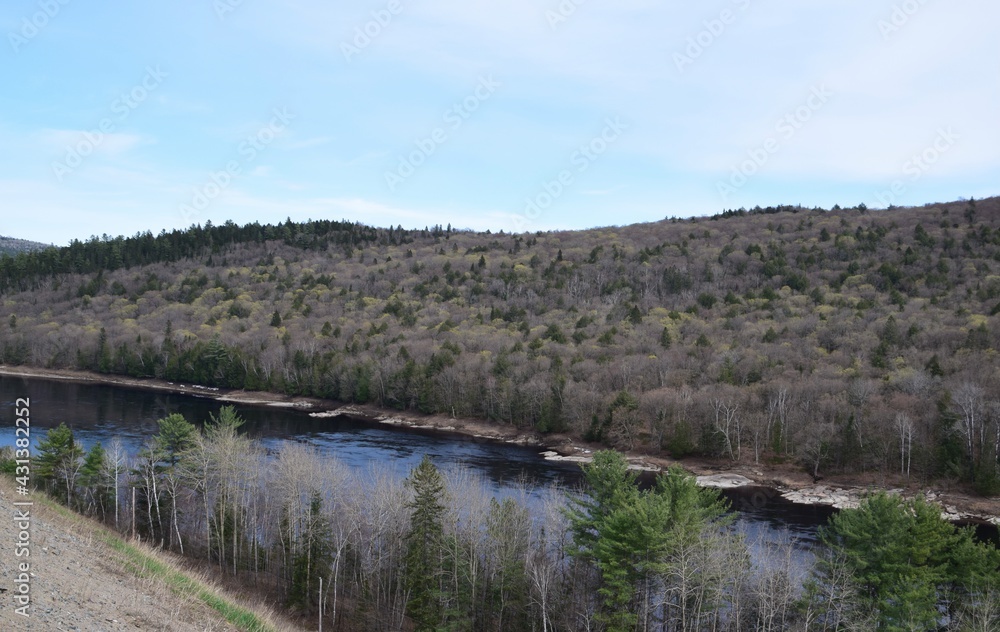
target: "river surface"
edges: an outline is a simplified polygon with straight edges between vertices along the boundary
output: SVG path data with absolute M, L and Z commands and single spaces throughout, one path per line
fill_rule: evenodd
M 307 442 L 353 468 L 384 468 L 403 478 L 426 454 L 445 471 L 464 466 L 483 476 L 497 496 L 519 495 L 526 490 L 529 506 L 554 486 L 576 488 L 581 480 L 578 464 L 547 461 L 539 455 L 539 449 L 471 438 L 462 435 L 402 428 L 344 417 L 314 419 L 301 410 L 273 407 L 236 405 L 239 414 L 246 420 L 243 430 L 269 450 L 276 450 L 284 441 Z M 199 426 L 224 405 L 214 399 L 159 391 L 47 379 L 0 376 L 0 427 L 8 428 L 0 436 L 0 446 L 14 445 L 14 404 L 18 398 L 30 397 L 32 440 L 36 443 L 47 429 L 65 421 L 86 449 L 99 440 L 105 445 L 117 435 L 132 454 L 157 431 L 157 420 L 177 412 Z M 811 561 L 817 526 L 824 524 L 831 513 L 830 508 L 792 504 L 769 488 L 746 488 L 724 491 L 736 513 L 735 526 L 760 542 L 775 542 L 790 538 L 795 544 L 800 563 L 804 565 Z

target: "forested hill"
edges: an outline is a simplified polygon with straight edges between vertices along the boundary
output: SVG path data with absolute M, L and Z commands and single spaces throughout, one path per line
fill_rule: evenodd
M 47 244 L 8 237 L 0 236 L 0 256 L 5 255 L 15 256 L 20 253 L 50 248 L 51 246 Z
M 279 391 L 493 420 L 546 432 L 566 432 L 622 448 L 664 450 L 676 456 L 703 454 L 747 461 L 798 461 L 812 472 L 850 471 L 974 480 L 982 492 L 996 491 L 1000 436 L 1000 368 L 995 349 L 1000 309 L 1000 198 L 892 210 L 775 208 L 728 212 L 716 217 L 577 231 L 519 234 L 458 232 L 442 227 L 415 231 L 327 221 L 271 226 L 226 224 L 130 238 L 103 238 L 0 260 L 0 361 L 44 367 L 77 368 L 226 387 Z

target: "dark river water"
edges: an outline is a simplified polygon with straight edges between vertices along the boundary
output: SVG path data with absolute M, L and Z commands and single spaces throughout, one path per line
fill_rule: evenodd
M 553 486 L 574 487 L 580 483 L 580 469 L 576 464 L 545 461 L 537 449 L 474 439 L 459 435 L 399 428 L 343 417 L 317 419 L 300 410 L 257 406 L 236 406 L 239 413 L 247 422 L 242 429 L 272 451 L 287 441 L 306 442 L 353 468 L 382 468 L 404 478 L 426 453 L 443 470 L 464 466 L 485 478 L 497 496 L 526 493 L 530 505 Z M 180 413 L 191 422 L 201 424 L 224 405 L 214 399 L 149 390 L 53 380 L 0 376 L 0 412 L 7 430 L 0 435 L 0 446 L 14 445 L 14 403 L 19 398 L 30 397 L 32 440 L 37 443 L 47 429 L 65 421 L 85 448 L 100 440 L 105 445 L 116 435 L 133 454 L 157 429 L 156 421 L 172 413 Z M 753 539 L 770 542 L 791 538 L 804 564 L 810 560 L 817 527 L 831 515 L 831 509 L 791 504 L 769 488 L 744 488 L 725 492 L 737 514 L 736 527 L 745 531 Z

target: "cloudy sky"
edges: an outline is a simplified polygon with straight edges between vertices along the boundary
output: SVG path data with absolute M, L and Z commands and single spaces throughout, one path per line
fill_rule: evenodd
M 784 203 L 810 206 L 915 204 L 1000 194 L 1000 4 L 992 0 L 722 0 L 356 0 L 165 0 L 89 3 L 72 0 L 6 0 L 0 10 L 0 66 L 4 87 L 0 99 L 0 234 L 64 245 L 73 238 L 153 231 L 231 219 L 239 223 L 330 218 L 409 227 L 451 223 L 455 227 L 515 231 L 589 227 L 716 213 L 724 209 Z

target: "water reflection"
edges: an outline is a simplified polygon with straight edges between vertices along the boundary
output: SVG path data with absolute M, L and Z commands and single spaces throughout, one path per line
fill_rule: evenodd
M 246 421 L 242 431 L 260 442 L 265 449 L 274 454 L 286 440 L 295 440 L 315 446 L 320 452 L 333 455 L 352 468 L 365 469 L 373 465 L 402 477 L 427 453 L 444 470 L 466 467 L 484 476 L 499 496 L 520 492 L 520 480 L 530 481 L 527 490 L 532 497 L 540 490 L 554 485 L 575 486 L 580 479 L 579 468 L 573 464 L 545 462 L 536 449 L 503 444 L 445 433 L 395 428 L 361 420 L 343 417 L 317 419 L 300 410 L 236 405 L 238 412 Z M 64 422 L 71 427 L 81 444 L 87 448 L 99 441 L 105 445 L 115 436 L 119 436 L 128 452 L 135 453 L 157 430 L 156 420 L 176 412 L 200 426 L 224 404 L 209 398 L 114 386 L 0 376 L 0 405 L 8 419 L 12 417 L 14 402 L 18 397 L 31 397 L 32 439 L 37 443 L 48 429 Z M 14 444 L 13 432 L 0 436 L 0 446 Z

